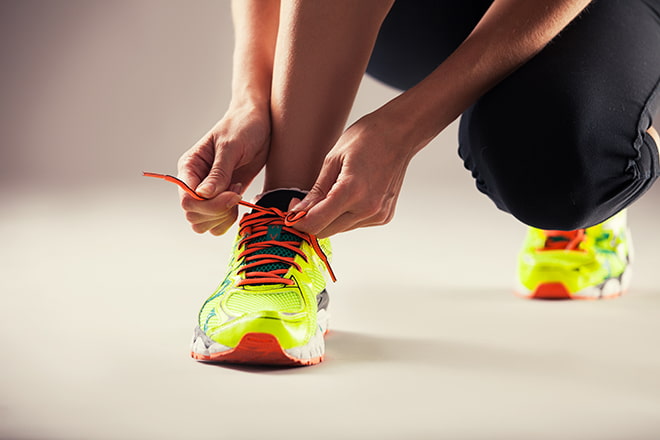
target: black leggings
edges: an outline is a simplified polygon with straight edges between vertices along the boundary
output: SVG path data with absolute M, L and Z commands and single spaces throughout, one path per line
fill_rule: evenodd
M 600 223 L 630 204 L 648 190 L 660 173 L 657 145 L 646 131 L 651 125 L 660 105 L 660 0 L 595 0 L 588 8 L 535 57 L 482 97 L 462 115 L 459 133 L 459 154 L 475 179 L 478 189 L 490 197 L 499 208 L 510 213 L 526 224 L 545 229 L 572 230 Z M 382 26 L 367 72 L 381 81 L 404 90 L 419 82 L 444 60 L 468 35 L 492 2 L 483 0 L 427 1 L 400 0 L 396 2 Z

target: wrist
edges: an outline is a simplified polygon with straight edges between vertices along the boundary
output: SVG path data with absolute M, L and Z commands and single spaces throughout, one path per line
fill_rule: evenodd
M 373 113 L 389 137 L 402 149 L 402 153 L 411 157 L 421 150 L 449 124 L 451 120 L 445 121 L 442 115 L 434 114 L 428 109 L 424 109 L 422 103 L 414 97 L 410 97 L 403 93 L 380 108 Z
M 247 88 L 233 93 L 229 106 L 228 111 L 232 112 L 251 113 L 259 113 L 270 116 L 270 95 L 262 91 L 250 88 Z
M 266 86 L 259 84 L 252 83 L 245 85 L 237 85 L 232 88 L 232 94 L 230 106 L 241 107 L 249 107 L 265 109 L 270 108 L 270 83 Z

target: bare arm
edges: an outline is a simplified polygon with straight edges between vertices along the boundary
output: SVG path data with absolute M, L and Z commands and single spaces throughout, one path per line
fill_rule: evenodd
M 295 226 L 300 229 L 323 237 L 347 230 L 386 223 L 391 219 L 407 166 L 413 156 L 482 95 L 541 50 L 589 4 L 591 0 L 495 0 L 473 31 L 455 52 L 423 81 L 349 127 L 326 157 L 322 170 L 312 190 L 304 200 L 293 208 L 294 211 L 308 211 L 308 215 Z
M 180 192 L 181 205 L 186 213 L 186 217 L 196 232 L 201 233 L 208 231 L 215 235 L 223 234 L 236 219 L 237 213 L 236 205 L 242 192 L 263 167 L 268 156 L 271 132 L 270 113 L 270 100 L 274 53 L 279 21 L 279 0 L 235 0 L 232 5 L 235 36 L 232 88 L 232 97 L 228 110 L 220 121 L 179 159 L 178 169 L 179 177 L 209 201 L 198 201 L 185 192 Z
M 232 0 L 232 15 L 235 32 L 235 42 L 233 60 L 232 85 L 232 101 L 249 102 L 261 106 L 269 106 L 273 68 L 273 61 L 279 21 L 279 12 L 280 4 L 279 0 Z
M 455 52 L 428 77 L 415 87 L 400 95 L 381 109 L 386 118 L 392 118 L 396 121 L 408 121 L 412 124 L 397 124 L 407 132 L 406 136 L 414 141 L 414 152 L 422 148 L 482 95 L 540 51 L 589 4 L 592 0 L 496 0 L 472 32 Z

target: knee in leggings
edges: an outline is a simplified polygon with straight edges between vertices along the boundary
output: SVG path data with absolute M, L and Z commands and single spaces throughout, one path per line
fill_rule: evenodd
M 483 165 L 488 169 L 486 187 L 492 189 L 499 205 L 523 223 L 542 229 L 571 230 L 592 226 L 615 214 L 618 208 L 610 202 L 617 192 L 617 184 L 604 184 L 605 181 L 625 180 L 624 173 L 619 178 L 605 179 L 593 160 L 578 157 L 580 151 L 585 150 L 564 140 L 562 151 L 553 155 L 553 145 L 542 145 L 543 141 L 514 140 L 507 139 L 503 154 L 497 154 L 497 144 L 485 149 L 482 154 Z M 627 161 L 621 160 L 621 171 L 627 167 Z M 514 154 L 507 154 L 513 147 Z M 515 148 L 515 142 L 523 143 Z M 547 155 L 538 152 L 552 152 Z
M 553 180 L 541 179 L 537 175 L 535 180 L 529 180 L 525 183 L 526 191 L 519 191 L 512 195 L 506 194 L 501 195 L 508 211 L 524 224 L 543 229 L 562 230 L 573 230 L 590 226 L 600 221 L 595 219 L 600 208 L 591 198 L 585 197 L 585 193 L 593 193 L 593 190 L 586 190 L 587 185 L 576 181 L 566 182 L 560 186 L 552 186 Z
M 506 111 L 500 110 L 502 99 L 484 99 L 464 114 L 459 133 L 461 155 L 477 180 L 478 188 L 492 199 L 498 207 L 510 213 L 525 224 L 543 229 L 572 230 L 592 226 L 605 220 L 630 204 L 648 190 L 660 174 L 660 163 L 655 143 L 646 131 L 636 134 L 624 124 L 610 126 L 589 113 L 559 112 L 552 110 L 574 108 L 547 95 L 543 101 L 547 106 L 533 106 L 522 93 L 512 94 Z

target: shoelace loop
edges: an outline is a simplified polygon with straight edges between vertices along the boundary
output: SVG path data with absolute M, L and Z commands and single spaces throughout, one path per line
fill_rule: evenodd
M 257 212 L 246 214 L 241 221 L 239 235 L 245 235 L 239 243 L 239 247 L 245 246 L 244 251 L 239 255 L 239 259 L 244 257 L 245 264 L 239 269 L 239 273 L 245 273 L 245 278 L 236 284 L 240 285 L 271 284 L 280 284 L 291 285 L 295 283 L 291 280 L 283 277 L 289 269 L 283 268 L 266 271 L 250 271 L 250 270 L 267 264 L 280 263 L 301 270 L 294 257 L 281 256 L 270 253 L 257 253 L 273 246 L 277 246 L 287 249 L 307 261 L 307 257 L 300 249 L 300 243 L 295 241 L 267 240 L 255 241 L 256 238 L 261 238 L 268 234 L 268 226 L 281 226 L 283 231 L 298 237 L 311 245 L 315 252 L 324 264 L 333 282 L 336 282 L 336 278 L 328 259 L 321 247 L 316 236 L 291 228 L 306 215 L 306 211 L 294 212 L 284 212 L 274 207 L 266 208 L 241 200 L 238 204 L 252 209 Z M 197 200 L 208 200 L 198 194 L 183 181 L 174 176 L 156 173 L 143 172 L 144 176 L 162 179 L 177 185 Z

